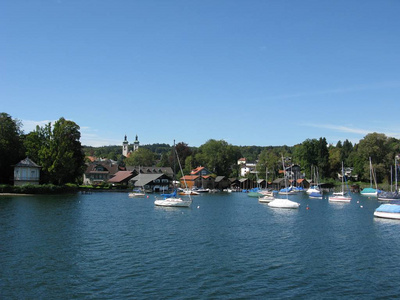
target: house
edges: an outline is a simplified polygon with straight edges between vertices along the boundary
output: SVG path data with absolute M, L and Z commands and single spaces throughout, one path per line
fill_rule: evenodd
M 128 185 L 130 179 L 132 179 L 136 174 L 131 171 L 117 171 L 108 181 L 108 183 L 126 185 Z
M 351 180 L 358 181 L 358 176 L 357 174 L 353 174 L 353 168 L 347 167 L 345 168 L 344 169 L 344 175 L 346 180 Z M 342 174 L 340 171 L 337 175 L 339 180 L 341 181 L 342 179 Z
M 88 185 L 94 185 L 104 183 L 113 177 L 114 177 L 117 172 L 121 170 L 125 170 L 124 168 L 120 168 L 118 164 L 111 160 L 106 160 L 102 161 L 95 161 L 87 166 L 85 173 L 84 172 L 83 184 Z
M 190 175 L 200 175 L 204 176 L 206 175 L 210 175 L 213 173 L 209 171 L 209 170 L 204 167 L 200 167 L 202 166 L 196 168 L 191 171 Z
M 136 175 L 140 173 L 141 174 L 165 174 L 170 177 L 172 178 L 173 176 L 173 171 L 171 167 L 157 167 L 153 166 L 149 167 L 144 166 L 126 166 L 126 170 L 134 172 Z
M 246 163 L 246 158 L 239 158 L 237 164 L 240 165 L 245 165 Z
M 285 167 L 285 171 L 281 170 L 278 172 L 281 174 L 283 173 L 285 177 L 295 181 L 300 178 L 302 178 L 301 168 L 300 166 L 296 164 L 291 164 L 293 165 L 287 166 Z
M 146 192 L 164 192 L 169 190 L 170 183 L 172 183 L 172 177 L 169 176 L 163 173 L 151 173 L 149 174 L 139 174 L 134 177 L 129 181 L 132 186 L 139 188 L 144 188 Z
M 230 188 L 233 190 L 239 190 L 240 188 L 240 181 L 236 178 L 229 178 Z
M 14 185 L 18 186 L 28 184 L 38 185 L 40 180 L 40 172 L 41 166 L 39 166 L 30 159 L 28 157 L 18 163 L 14 166 Z
M 189 189 L 198 188 L 196 187 L 201 187 L 205 189 L 214 189 L 215 185 L 215 178 L 210 175 L 203 176 L 197 175 L 186 175 L 180 178 L 180 182 L 182 187 L 185 187 L 185 182 Z
M 272 182 L 272 186 L 274 190 L 279 190 L 283 188 L 288 187 L 291 185 L 289 180 L 286 178 L 277 178 Z
M 214 188 L 221 190 L 225 189 L 230 187 L 230 182 L 228 178 L 224 176 L 217 176 L 215 179 L 215 184 Z
M 190 189 L 198 187 L 201 187 L 207 189 L 214 189 L 215 184 L 215 180 L 210 171 L 204 167 L 200 167 L 202 166 L 196 168 L 191 171 L 190 175 L 186 175 L 180 178 L 180 182 L 182 187 L 185 187 L 185 181 L 187 186 Z
M 256 168 L 257 164 L 256 162 L 249 162 L 245 159 L 247 158 L 240 158 L 237 163 L 240 167 L 240 176 L 242 177 L 246 177 L 249 173 L 253 173 L 256 172 Z
M 299 187 L 303 187 L 304 189 L 308 189 L 310 187 L 310 183 L 306 180 L 308 179 L 302 178 L 298 179 L 296 181 L 296 186 Z

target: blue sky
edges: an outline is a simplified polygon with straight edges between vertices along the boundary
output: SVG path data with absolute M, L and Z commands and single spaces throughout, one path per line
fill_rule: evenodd
M 138 134 L 140 144 L 184 142 L 192 146 L 200 146 L 210 139 L 224 140 L 233 145 L 292 146 L 308 139 L 324 137 L 333 144 L 346 139 L 356 143 L 368 133 L 377 132 L 400 139 L 400 0 L 299 1 L 295 0 L 170 0 L 117 0 L 3 0 L 0 4 L 0 91 L 0 110 L 22 121 L 26 134 L 36 126 L 64 117 L 77 123 L 81 129 L 81 144 L 96 146 L 121 144 L 126 133 L 131 143 Z

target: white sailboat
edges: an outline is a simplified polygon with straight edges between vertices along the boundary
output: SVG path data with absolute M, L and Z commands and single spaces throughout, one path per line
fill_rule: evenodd
M 378 190 L 375 175 L 373 169 L 372 163 L 371 161 L 371 157 L 369 158 L 370 170 L 370 187 L 366 188 L 363 189 L 360 193 L 361 195 L 366 196 L 377 197 L 378 195 Z M 372 187 L 372 180 L 374 180 L 375 186 L 375 188 Z
M 170 194 L 163 194 L 164 198 L 162 199 L 156 199 L 153 203 L 157 206 L 172 207 L 190 207 L 190 206 L 192 202 L 191 195 L 189 194 L 187 195 L 189 199 L 184 199 L 180 197 L 177 197 L 177 190 L 175 186 L 174 187 L 174 192 Z M 175 140 L 174 142 L 174 167 L 175 165 L 175 155 L 177 157 L 180 169 L 183 175 L 183 173 L 182 168 L 180 162 L 175 146 Z M 188 188 L 186 182 L 186 180 L 184 180 L 186 189 Z M 174 172 L 174 179 L 173 181 L 175 185 L 175 170 Z
M 348 195 L 344 188 L 344 170 L 343 161 L 342 163 L 342 177 L 341 192 L 334 193 L 332 197 L 331 195 L 328 199 L 333 202 L 350 202 L 352 198 Z
M 306 192 L 308 195 L 313 194 L 313 196 L 322 197 L 322 194 L 319 187 L 318 182 L 318 172 L 317 167 L 315 167 L 311 166 L 311 181 L 313 181 L 313 179 L 312 177 L 314 173 L 314 180 L 316 184 L 313 184 L 315 185 L 309 187 L 306 191 Z M 314 171 L 317 170 L 317 173 Z
M 292 201 L 288 199 L 288 195 L 286 193 L 286 199 L 278 198 L 276 198 L 272 201 L 268 203 L 268 206 L 275 208 L 285 208 L 294 209 L 299 208 L 300 204 L 296 202 Z M 282 158 L 283 170 L 285 170 L 284 160 L 282 154 Z M 286 179 L 285 181 L 285 189 L 286 187 Z

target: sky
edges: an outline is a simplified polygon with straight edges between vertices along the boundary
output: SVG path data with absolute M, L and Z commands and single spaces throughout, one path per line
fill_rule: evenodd
M 121 145 L 125 135 L 132 144 L 137 134 L 141 144 L 184 142 L 190 146 L 199 147 L 210 139 L 223 140 L 233 145 L 292 146 L 309 139 L 325 138 L 330 145 L 346 139 L 356 144 L 369 133 L 377 132 L 400 139 L 400 1 L 392 0 L 167 0 L 2 0 L 0 7 L 0 110 L 21 121 L 25 134 L 63 117 L 80 125 L 81 144 L 89 146 Z

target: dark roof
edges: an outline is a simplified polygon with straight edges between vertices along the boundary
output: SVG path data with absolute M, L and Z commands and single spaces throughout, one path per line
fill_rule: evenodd
M 119 172 L 115 173 L 115 176 L 108 180 L 108 182 L 115 183 L 120 183 L 126 181 L 127 181 L 133 177 L 134 176 L 131 171 L 117 171 Z
M 41 168 L 41 166 L 40 166 L 35 163 L 30 159 L 28 157 L 26 158 L 15 165 L 15 167 L 32 167 Z
M 89 164 L 85 172 L 86 174 L 93 173 L 102 173 L 107 172 L 112 175 L 120 171 L 119 165 L 114 163 L 110 160 L 105 160 L 107 161 L 96 161 L 92 163 Z M 108 171 L 97 171 L 96 168 L 97 166 L 101 166 L 105 168 Z
M 126 169 L 129 171 L 135 171 L 138 175 L 140 170 L 140 174 L 164 174 L 172 176 L 173 174 L 172 168 L 170 167 L 163 167 L 149 166 L 151 167 L 145 166 L 140 166 L 142 167 L 136 166 L 126 166 Z
M 165 175 L 163 174 L 140 174 L 130 179 L 135 182 L 134 186 L 141 187 Z
M 227 178 L 224 176 L 217 176 L 215 179 L 215 181 L 216 183 L 221 181 Z

